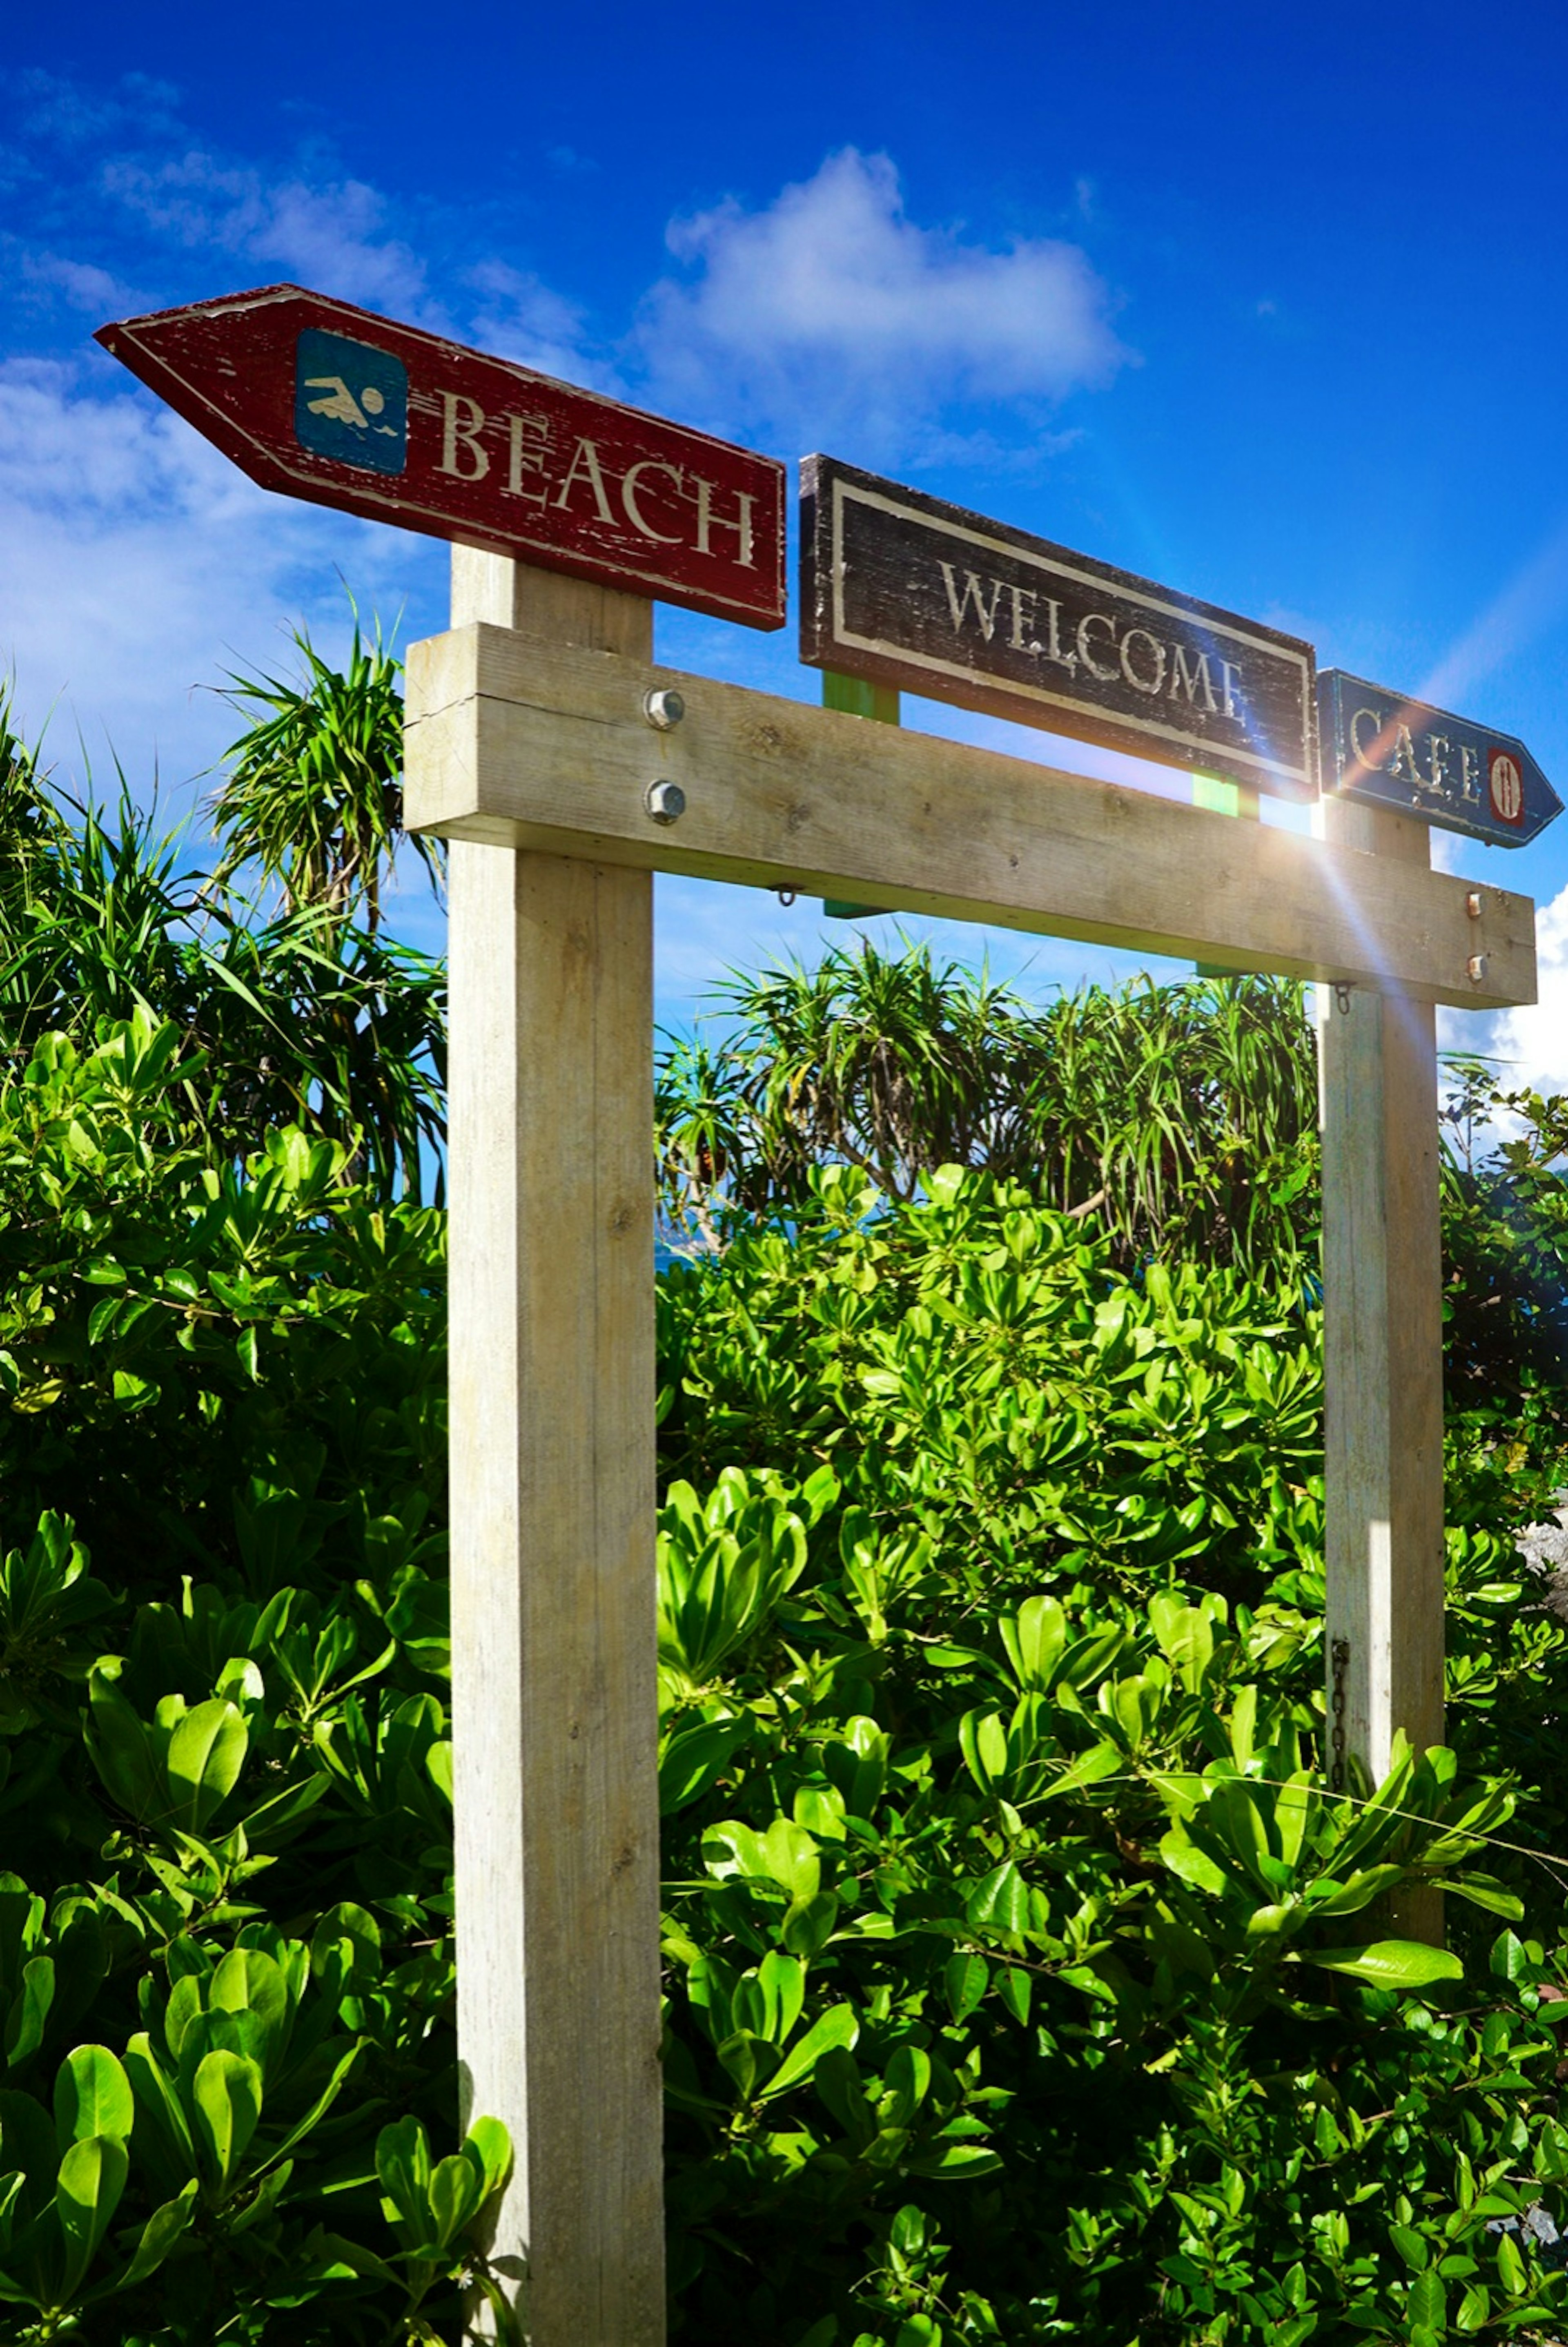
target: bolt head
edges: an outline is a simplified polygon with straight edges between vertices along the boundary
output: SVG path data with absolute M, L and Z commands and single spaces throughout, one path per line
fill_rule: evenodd
M 643 710 L 647 722 L 657 730 L 669 731 L 680 723 L 685 712 L 684 698 L 678 691 L 669 688 L 654 688 L 644 696 Z
M 645 807 L 651 820 L 658 825 L 668 826 L 678 821 L 686 809 L 685 793 L 678 784 L 665 780 L 658 780 L 650 784 L 645 794 Z

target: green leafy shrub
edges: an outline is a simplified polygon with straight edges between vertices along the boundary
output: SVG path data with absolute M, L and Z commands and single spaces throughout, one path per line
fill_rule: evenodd
M 1316 1314 L 1298 1289 L 1185 1263 L 1119 1275 L 1102 1236 L 1007 1184 L 948 1169 L 893 1207 L 852 1170 L 825 1171 L 785 1231 L 736 1230 L 723 1257 L 673 1269 L 661 1296 L 665 1452 L 674 1482 L 661 1544 L 666 1589 L 703 1558 L 702 1603 L 683 1639 L 667 1616 L 661 1789 L 669 1823 L 671 2186 L 683 2335 L 800 2341 L 1359 2339 L 1531 2330 L 1563 2304 L 1563 2283 L 1491 2224 L 1557 2198 L 1558 1891 L 1514 1838 L 1506 1688 L 1527 1679 L 1548 1715 L 1564 1668 L 1561 1628 L 1531 1610 L 1478 1429 L 1455 1426 L 1456 1754 L 1404 1754 L 1371 1799 L 1333 1798 L 1321 1779 L 1320 1374 Z M 1425 1881 L 1450 1892 L 1455 1954 L 1404 1942 L 1385 1920 L 1391 1893 Z
M 1399 1755 L 1388 1782 L 1333 1796 L 1321 1777 L 1321 1481 L 1311 1043 L 1295 990 L 1255 982 L 1081 998 L 1040 1015 L 919 962 L 862 958 L 745 991 L 735 1048 L 665 1061 L 660 1143 L 671 1216 L 704 1215 L 712 1247 L 661 1281 L 660 1667 L 672 2324 L 680 2339 L 874 2347 L 1076 2339 L 1111 2346 L 1555 2336 L 1568 2312 L 1549 2237 L 1568 2175 L 1560 2093 L 1563 1628 L 1513 1545 L 1563 1474 L 1558 1114 L 1527 1102 L 1512 1155 L 1449 1168 L 1450 1752 Z M 324 671 L 271 714 L 241 805 L 247 846 L 298 900 L 255 918 L 187 883 L 136 821 L 61 823 L 29 758 L 0 756 L 16 847 L 0 874 L 0 2297 L 15 2339 L 181 2346 L 456 2340 L 463 2293 L 487 2293 L 482 2225 L 508 2148 L 487 2120 L 458 2143 L 453 2034 L 441 1218 L 419 1206 L 419 1153 L 439 1128 L 440 982 L 352 917 L 395 810 L 386 674 L 365 668 L 341 708 Z M 291 743 L 328 762 L 335 727 L 353 735 L 358 783 L 292 856 Z M 1448 1892 L 1451 1955 L 1405 1940 L 1397 1899 L 1413 1884 Z

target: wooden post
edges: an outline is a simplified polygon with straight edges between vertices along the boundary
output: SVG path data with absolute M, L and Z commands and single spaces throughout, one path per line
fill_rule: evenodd
M 518 2162 L 490 2245 L 532 2347 L 656 2347 L 665 2338 L 659 1983 L 651 1093 L 651 876 L 646 872 L 455 840 L 450 868 L 451 1519 L 458 2031 L 463 2120 L 489 2112 L 511 2129 Z M 650 601 L 463 548 L 453 549 L 453 625 L 481 620 L 561 641 L 651 659 Z M 470 2335 L 494 2335 L 482 2309 Z
M 1337 1680 L 1343 1692 L 1344 1755 L 1360 1759 L 1374 1781 L 1386 1773 L 1394 1732 L 1402 1727 L 1418 1751 L 1443 1740 L 1444 1593 L 1441 1268 L 1434 1009 L 1394 990 L 1321 988 L 1328 1728 L 1331 1758 Z M 1330 843 L 1424 866 L 1430 861 L 1428 826 L 1408 816 L 1328 798 L 1323 822 Z M 1441 1895 L 1424 1891 L 1395 1902 L 1389 1926 L 1402 1935 L 1441 1939 Z
M 1196 807 L 1255 822 L 1261 822 L 1260 792 L 1222 778 L 1194 772 L 1191 780 L 1192 803 Z M 1226 979 L 1239 975 L 1234 969 L 1199 958 L 1194 962 L 1194 974 L 1200 979 Z

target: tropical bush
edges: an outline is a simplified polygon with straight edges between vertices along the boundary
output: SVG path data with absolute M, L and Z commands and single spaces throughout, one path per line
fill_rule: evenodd
M 660 1655 L 672 2333 L 690 2342 L 903 2347 L 974 2341 L 1337 2342 L 1556 2336 L 1568 2130 L 1560 2121 L 1564 1624 L 1514 1545 L 1565 1480 L 1561 1109 L 1522 1099 L 1501 1149 L 1453 1149 L 1449 1168 L 1450 1745 L 1336 1796 L 1322 1775 L 1320 1381 L 1311 1039 L 1296 990 L 1259 980 L 1073 997 L 1040 1011 L 923 958 L 856 953 L 743 988 L 721 1045 L 671 1050 L 661 1067 L 657 1147 L 675 1260 L 660 1278 Z M 313 866 L 289 864 L 286 779 L 258 753 L 252 843 L 220 884 L 138 818 L 57 807 L 36 761 L 10 736 L 0 767 L 17 820 L 0 888 L 0 2337 L 198 2344 L 456 2339 L 462 2295 L 487 2288 L 482 2222 L 508 2147 L 487 2121 L 459 2141 L 453 2037 L 441 1214 L 424 1203 L 440 1117 L 440 974 L 373 932 L 352 806 Z M 369 671 L 308 670 L 266 753 L 374 713 Z M 1393 1902 L 1411 1884 L 1446 1891 L 1451 1953 L 1404 1939 Z M 1480 1067 L 1455 1075 L 1454 1133 L 1473 1128 L 1491 1092 Z M 361 781 L 391 822 L 385 726 Z

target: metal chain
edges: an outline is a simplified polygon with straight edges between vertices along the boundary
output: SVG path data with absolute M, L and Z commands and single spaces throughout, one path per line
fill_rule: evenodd
M 1344 1789 L 1346 1739 L 1344 1718 L 1346 1705 L 1345 1677 L 1350 1653 L 1348 1639 L 1341 1637 L 1334 1640 L 1331 1645 L 1331 1703 L 1332 1727 L 1330 1736 L 1331 1763 L 1329 1777 L 1330 1788 L 1337 1793 Z
M 1348 1015 L 1351 1006 L 1351 987 L 1347 983 L 1336 982 L 1333 989 L 1337 1010 L 1342 1015 Z

